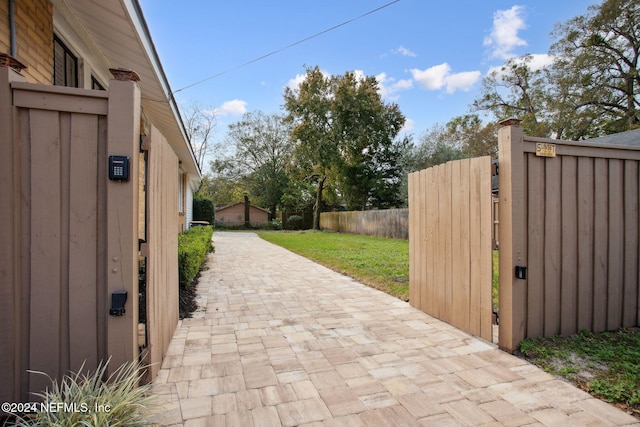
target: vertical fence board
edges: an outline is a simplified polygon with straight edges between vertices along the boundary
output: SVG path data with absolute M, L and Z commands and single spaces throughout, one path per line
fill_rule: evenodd
M 424 171 L 422 171 L 417 173 L 418 189 L 419 187 L 418 199 L 420 208 L 418 231 L 418 249 L 420 254 L 418 273 L 418 285 L 416 291 L 416 299 L 417 305 L 421 310 L 425 310 L 425 303 L 427 290 L 426 273 L 426 260 L 427 256 L 426 247 L 427 243 L 426 236 L 426 219 L 424 213 L 425 206 L 429 201 L 427 196 L 426 198 L 426 179 Z
M 108 156 L 107 143 L 107 138 L 108 120 L 106 116 L 100 116 L 98 120 L 98 149 L 97 153 L 98 159 L 96 168 L 97 174 L 97 207 L 98 211 L 97 218 L 97 233 L 96 244 L 97 248 L 96 283 L 96 299 L 97 337 L 97 357 L 104 360 L 107 356 L 107 326 L 108 308 L 107 281 L 107 235 L 108 231 L 106 218 L 107 208 L 107 178 L 108 174 L 107 170 L 108 166 L 107 160 Z
M 409 213 L 409 285 L 409 301 L 411 306 L 418 307 L 415 296 L 418 280 L 416 272 L 420 265 L 416 259 L 416 255 L 420 252 L 416 250 L 418 236 L 420 236 L 420 232 L 417 221 L 418 215 L 418 210 L 410 208 Z M 416 186 L 416 172 L 408 174 L 408 202 L 410 206 L 419 200 L 417 195 Z
M 14 138 L 14 145 L 19 153 L 15 153 L 20 158 L 19 167 L 19 185 L 14 213 L 18 219 L 20 233 L 17 237 L 19 244 L 17 248 L 19 263 L 19 280 L 16 287 L 20 290 L 18 302 L 20 309 L 20 334 L 15 337 L 20 341 L 17 345 L 16 363 L 21 372 L 16 372 L 16 382 L 20 384 L 21 398 L 27 400 L 29 388 L 29 376 L 26 371 L 29 367 L 31 339 L 30 335 L 31 283 L 31 201 L 32 161 L 31 156 L 32 144 L 30 132 L 30 110 L 26 109 L 18 109 L 19 135 Z
M 31 184 L 31 236 L 30 247 L 31 251 L 30 340 L 30 369 L 43 371 L 55 378 L 60 374 L 60 334 L 59 327 L 60 321 L 61 263 L 60 252 L 61 248 L 60 231 L 61 218 L 60 183 L 60 134 L 58 113 L 40 110 L 32 110 L 30 114 L 31 133 L 31 170 L 33 174 Z M 43 390 L 49 381 L 43 375 L 30 374 L 30 389 Z
M 637 310 L 638 286 L 638 199 L 638 162 L 629 160 L 624 162 L 624 274 L 623 297 L 622 324 L 623 327 L 630 327 L 638 325 Z
M 545 310 L 544 287 L 544 256 L 545 220 L 544 211 L 545 207 L 544 198 L 545 181 L 544 176 L 545 158 L 528 155 L 528 167 L 529 175 L 527 188 L 528 194 L 528 247 L 529 260 L 528 265 L 528 285 L 527 336 L 532 337 L 544 336 L 544 316 Z
M 578 313 L 577 329 L 591 329 L 593 324 L 593 275 L 594 209 L 594 164 L 592 158 L 580 157 L 578 161 L 578 187 L 577 191 L 578 203 L 578 219 L 577 242 L 578 246 L 577 287 L 578 300 L 577 307 Z
M 59 230 L 60 242 L 60 311 L 59 328 L 60 366 L 60 372 L 67 372 L 70 368 L 70 353 L 69 345 L 70 341 L 69 326 L 69 276 L 70 272 L 69 245 L 70 213 L 70 173 L 71 169 L 70 164 L 71 134 L 72 132 L 71 115 L 67 112 L 59 114 L 60 138 L 60 181 L 59 186 L 60 190 L 59 194 L 60 202 L 60 217 L 61 221 Z
M 481 215 L 479 249 L 481 253 L 480 260 L 480 271 L 478 276 L 473 275 L 476 279 L 475 286 L 479 288 L 480 296 L 480 323 L 481 327 L 480 336 L 486 340 L 492 342 L 493 340 L 493 328 L 492 324 L 493 310 L 492 300 L 493 254 L 493 240 L 492 236 L 493 224 L 493 207 L 494 203 L 491 195 L 492 189 L 492 181 L 491 174 L 492 166 L 490 158 L 485 157 L 484 159 L 478 159 L 474 160 L 479 166 L 480 211 Z M 472 252 L 478 251 L 477 246 L 473 246 Z M 477 300 L 472 300 L 473 307 L 477 304 Z
M 437 176 L 437 170 L 433 168 L 425 170 L 426 182 L 426 191 L 423 193 L 426 198 L 426 215 L 427 239 L 423 248 L 426 258 L 425 263 L 426 273 L 425 282 L 426 290 L 425 295 L 427 299 L 426 304 L 423 309 L 429 313 L 436 313 L 438 302 L 436 299 L 436 293 L 435 289 L 437 264 L 436 263 L 437 256 L 436 247 L 438 236 L 438 199 Z
M 445 190 L 444 186 L 446 182 L 444 171 L 444 165 L 438 165 L 433 170 L 434 178 L 436 181 L 436 185 L 434 189 L 434 195 L 437 205 L 437 224 L 436 235 L 432 247 L 432 253 L 434 253 L 434 280 L 433 291 L 435 306 L 433 311 L 433 315 L 441 319 L 445 319 L 445 297 L 444 288 L 446 284 L 446 248 L 445 237 L 446 211 L 443 202 Z
M 434 202 L 428 196 L 428 188 L 430 177 L 429 171 L 424 170 L 419 172 L 420 186 L 420 205 L 420 244 L 419 249 L 421 254 L 420 261 L 420 276 L 419 285 L 417 291 L 417 297 L 419 300 L 419 306 L 421 310 L 425 311 L 430 303 L 432 298 L 429 297 L 429 284 L 428 277 L 429 273 L 428 262 L 430 255 L 428 221 L 426 213 L 429 205 Z
M 469 264 L 470 291 L 469 322 L 469 332 L 478 336 L 482 336 L 482 323 L 481 314 L 483 309 L 486 309 L 486 302 L 483 298 L 483 290 L 482 281 L 486 279 L 482 266 L 483 258 L 486 254 L 482 251 L 477 249 L 482 247 L 483 238 L 482 233 L 486 231 L 482 229 L 485 212 L 483 212 L 482 200 L 487 198 L 482 197 L 484 189 L 482 186 L 482 174 L 487 172 L 482 170 L 482 162 L 473 159 L 470 161 L 469 182 L 469 252 L 470 257 Z
M 560 304 L 561 324 L 560 330 L 562 335 L 570 335 L 576 331 L 577 321 L 577 223 L 577 159 L 573 156 L 562 156 L 561 205 L 562 240 L 561 249 L 561 263 L 562 267 L 561 274 L 561 295 Z
M 607 329 L 612 330 L 621 326 L 622 322 L 622 310 L 624 259 L 624 223 L 623 194 L 624 189 L 623 176 L 623 165 L 622 160 L 617 160 L 611 159 L 609 163 L 609 255 L 608 263 L 609 263 L 607 294 Z
M 69 253 L 69 308 L 70 366 L 76 371 L 85 361 L 87 369 L 95 369 L 98 363 L 97 356 L 97 321 L 95 313 L 97 290 L 96 276 L 97 264 L 97 178 L 98 124 L 97 115 L 72 115 L 72 129 L 70 145 L 71 151 L 70 208 Z
M 445 184 L 439 193 L 443 211 L 443 221 L 441 227 L 443 231 L 442 240 L 444 247 L 444 260 L 443 264 L 444 272 L 444 287 L 443 291 L 444 295 L 444 318 L 450 323 L 452 322 L 453 298 L 453 289 L 452 285 L 453 281 L 453 267 L 451 262 L 453 250 L 452 241 L 452 187 Z M 448 163 L 442 166 L 443 170 L 442 175 L 443 183 L 451 182 L 452 176 L 452 164 Z
M 451 173 L 451 201 L 451 221 L 450 225 L 451 231 L 451 256 L 447 258 L 447 264 L 452 263 L 452 260 L 462 260 L 463 254 L 462 210 L 463 198 L 462 161 L 448 163 Z M 463 328 L 464 324 L 463 314 L 465 302 L 464 287 L 464 280 L 462 268 L 462 263 L 451 269 L 451 275 L 450 286 L 447 287 L 447 305 L 451 308 L 449 320 L 455 326 Z
M 608 224 L 609 220 L 608 209 L 609 198 L 608 195 L 609 188 L 608 179 L 608 160 L 601 158 L 596 158 L 595 163 L 594 176 L 595 180 L 594 223 L 594 251 L 593 274 L 594 284 L 593 295 L 594 307 L 597 303 L 599 309 L 594 311 L 593 328 L 595 332 L 600 332 L 606 330 L 607 324 L 607 305 L 608 253 Z
M 546 168 L 545 193 L 546 197 L 545 208 L 545 248 L 544 252 L 545 278 L 545 336 L 554 335 L 560 333 L 561 289 L 561 230 L 561 158 L 556 158 L 546 159 Z
M 461 281 L 453 284 L 458 290 L 459 295 L 458 299 L 461 314 L 460 319 L 460 323 L 463 329 L 468 331 L 470 328 L 469 324 L 470 298 L 471 287 L 470 282 L 470 199 L 469 175 L 470 171 L 470 159 L 460 160 L 460 172 L 461 188 L 458 190 L 459 194 L 459 200 L 457 204 L 451 208 L 460 212 L 460 240 L 459 244 L 460 252 L 459 258 L 453 258 L 452 263 L 459 266 L 461 274 Z M 454 266 L 453 268 L 458 269 Z

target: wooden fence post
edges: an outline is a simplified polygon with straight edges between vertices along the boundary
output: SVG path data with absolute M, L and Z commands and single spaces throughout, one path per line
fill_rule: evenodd
M 111 357 L 109 371 L 111 372 L 123 364 L 137 359 L 138 355 L 137 341 L 138 305 L 138 163 L 140 116 L 140 90 L 136 82 L 131 80 L 121 80 L 114 74 L 117 80 L 112 80 L 109 87 L 108 132 L 107 155 L 129 156 L 129 181 L 107 181 L 107 304 L 111 306 L 111 294 L 116 291 L 126 291 L 128 294 L 124 316 L 108 316 L 107 325 L 107 355 Z
M 8 65 L 0 63 L 0 146 L 3 152 L 0 161 L 0 220 L 0 298 L 4 303 L 4 309 L 0 311 L 0 341 L 5 345 L 0 353 L 0 401 L 19 401 L 27 396 L 21 385 L 22 371 L 20 352 L 26 333 L 22 331 L 21 310 L 20 276 L 18 255 L 19 241 L 19 231 L 17 225 L 19 220 L 16 215 L 20 201 L 17 181 L 20 171 L 16 159 L 13 128 L 14 122 L 14 111 L 12 100 L 11 82 L 25 80 L 18 72 Z
M 525 173 L 523 146 L 524 142 L 523 129 L 519 126 L 520 120 L 510 119 L 499 123 L 503 126 L 499 131 L 499 234 L 500 238 L 499 261 L 499 314 L 500 318 L 499 347 L 506 351 L 512 352 L 516 350 L 521 340 L 525 338 L 526 324 L 526 309 L 527 279 L 516 279 L 515 272 L 516 266 L 527 268 L 525 185 L 524 187 Z

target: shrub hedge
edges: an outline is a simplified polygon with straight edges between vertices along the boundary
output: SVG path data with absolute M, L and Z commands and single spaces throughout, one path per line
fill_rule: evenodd
M 179 277 L 179 284 L 186 287 L 190 286 L 198 273 L 202 265 L 206 259 L 207 254 L 213 251 L 212 240 L 213 226 L 206 226 L 204 227 L 193 227 L 178 236 Z
M 205 196 L 200 195 L 196 195 L 193 200 L 193 221 L 206 221 L 210 223 L 210 224 L 214 224 L 215 218 L 215 210 L 214 205 L 212 199 Z

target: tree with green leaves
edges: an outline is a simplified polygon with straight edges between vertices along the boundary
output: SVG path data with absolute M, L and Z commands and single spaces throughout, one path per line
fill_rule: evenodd
M 545 69 L 534 69 L 530 66 L 534 56 L 526 55 L 520 58 L 510 58 L 501 68 L 492 70 L 483 80 L 481 95 L 471 104 L 471 110 L 475 112 L 482 111 L 488 111 L 498 120 L 514 117 L 519 118 L 526 134 L 534 136 L 548 136 L 551 132 L 546 117 L 548 109 L 547 102 L 549 98 L 548 75 Z
M 558 39 L 551 49 L 551 53 L 555 56 L 554 74 L 557 93 L 565 95 L 565 110 L 571 113 L 572 124 L 577 124 L 580 131 L 575 137 L 586 137 L 619 132 L 640 127 L 640 77 L 639 73 L 640 45 L 640 3 L 635 0 L 606 0 L 602 4 L 590 6 L 585 14 L 574 18 L 556 27 L 554 34 Z
M 285 107 L 288 114 L 286 119 L 293 125 L 292 138 L 298 143 L 294 152 L 295 163 L 300 174 L 298 178 L 316 184 L 313 225 L 313 229 L 319 229 L 319 215 L 322 209 L 324 187 L 328 176 L 337 169 L 340 159 L 333 118 L 331 114 L 332 80 L 329 76 L 325 76 L 318 66 L 307 70 L 304 79 L 296 89 L 286 88 L 284 93 Z
M 203 177 L 197 194 L 204 197 L 208 197 L 212 199 L 216 207 L 225 206 L 232 204 L 243 199 L 243 194 L 247 192 L 246 186 L 242 178 L 231 174 L 227 168 L 226 163 L 218 160 L 213 160 L 210 164 L 210 172 Z
M 323 207 L 323 194 L 326 185 L 336 189 L 350 209 L 364 209 L 370 205 L 382 207 L 389 202 L 385 192 L 389 193 L 389 187 L 400 188 L 400 168 L 396 167 L 399 149 L 395 140 L 405 120 L 397 105 L 383 103 L 378 90 L 378 83 L 374 77 L 360 77 L 351 71 L 339 76 L 326 76 L 317 66 L 306 70 L 305 78 L 297 88 L 286 88 L 284 95 L 287 117 L 293 126 L 292 135 L 298 143 L 295 154 L 296 162 L 306 179 L 316 182 L 316 201 L 314 207 L 314 228 L 319 228 L 319 215 Z
M 360 78 L 354 73 L 348 72 L 336 78 L 333 102 L 333 113 L 338 132 L 338 145 L 342 158 L 342 168 L 338 176 L 339 187 L 348 210 L 363 210 L 369 205 L 375 208 L 396 207 L 399 203 L 399 188 L 401 181 L 401 170 L 398 160 L 402 142 L 395 140 L 406 119 L 396 104 L 384 104 L 378 90 L 378 83 L 375 77 L 371 76 Z
M 640 56 L 640 3 L 633 0 L 606 0 L 600 4 L 589 7 L 587 12 L 556 26 L 553 35 L 556 39 L 550 51 L 553 62 L 545 67 L 534 66 L 534 55 L 510 59 L 499 69 L 493 70 L 483 80 L 483 88 L 480 97 L 473 102 L 472 111 L 489 111 L 497 120 L 513 117 L 521 119 L 524 130 L 527 135 L 577 140 L 629 130 L 640 127 L 640 77 L 638 68 Z
M 227 135 L 227 144 L 235 148 L 233 154 L 225 160 L 219 162 L 219 166 L 235 171 L 234 175 L 244 182 L 251 195 L 259 204 L 268 208 L 273 219 L 288 183 L 288 169 L 291 161 L 294 145 L 290 137 L 290 128 L 281 115 L 273 114 L 268 114 L 258 111 L 244 114 L 241 120 L 230 125 Z
M 448 140 L 455 146 L 460 148 L 466 157 L 472 157 L 487 156 L 497 157 L 497 137 L 498 128 L 497 124 L 492 122 L 487 124 L 483 123 L 479 116 L 475 114 L 468 114 L 455 117 L 446 123 L 444 139 Z

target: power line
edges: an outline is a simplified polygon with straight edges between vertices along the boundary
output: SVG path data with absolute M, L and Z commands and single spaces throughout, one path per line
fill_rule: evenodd
M 200 84 L 241 68 L 281 52 L 295 46 L 320 36 L 372 14 L 399 2 L 401 0 L 395 0 L 369 11 L 351 19 L 312 35 L 297 41 L 286 46 L 273 51 L 226 70 L 203 79 L 172 92 L 171 97 L 177 93 L 184 90 Z

